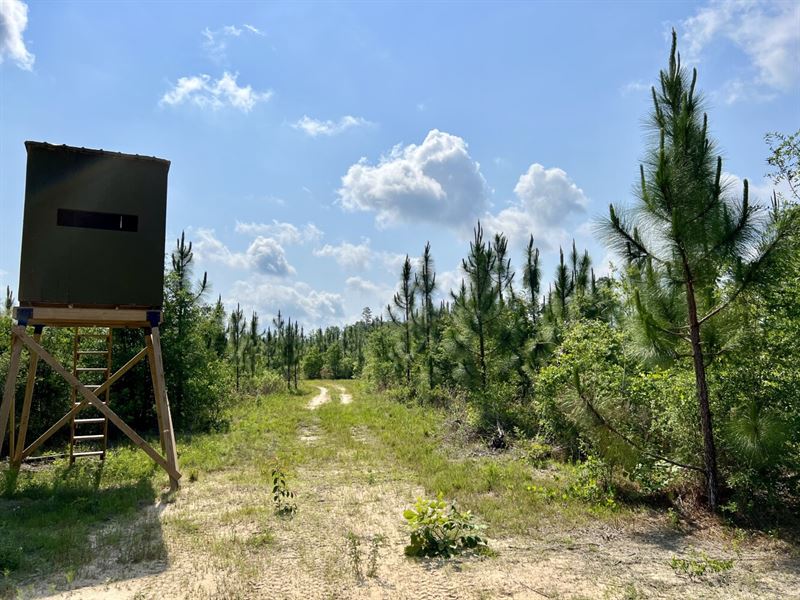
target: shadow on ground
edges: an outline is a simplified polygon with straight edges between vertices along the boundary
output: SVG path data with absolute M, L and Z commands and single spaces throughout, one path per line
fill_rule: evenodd
M 150 476 L 112 484 L 104 483 L 104 464 L 96 460 L 71 465 L 61 461 L 43 468 L 24 467 L 18 474 L 9 469 L 0 469 L 0 483 L 2 487 L 0 499 L 0 597 L 23 597 L 72 588 L 74 581 L 84 579 L 98 562 L 117 562 L 122 578 L 138 569 L 125 569 L 126 565 L 148 563 L 148 570 L 166 569 L 166 552 L 157 511 L 152 509 L 157 495 Z

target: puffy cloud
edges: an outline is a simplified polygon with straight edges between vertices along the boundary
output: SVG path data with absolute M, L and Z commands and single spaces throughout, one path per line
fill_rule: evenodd
M 345 210 L 375 211 L 377 226 L 384 227 L 404 222 L 427 222 L 461 228 L 474 222 L 488 205 L 488 189 L 479 164 L 470 157 L 466 142 L 460 137 L 432 129 L 420 145 L 396 146 L 374 166 L 364 158 L 350 167 L 344 176 L 338 194 L 341 205 Z
M 200 261 L 208 261 L 219 262 L 233 268 L 246 269 L 250 266 L 249 262 L 245 253 L 232 252 L 225 244 L 216 238 L 213 229 L 199 228 L 194 234 L 193 249 L 195 257 Z
M 306 283 L 300 282 L 289 284 L 277 284 L 272 280 L 259 276 L 255 276 L 247 280 L 239 280 L 234 283 L 226 299 L 226 304 L 231 305 L 238 303 L 248 312 L 255 310 L 261 315 L 262 323 L 266 323 L 280 311 L 285 318 L 297 319 L 306 329 L 342 323 L 345 314 L 343 300 L 340 294 L 314 289 Z
M 232 268 L 253 270 L 261 274 L 282 277 L 295 274 L 295 270 L 287 261 L 283 247 L 274 239 L 261 236 L 255 238 L 245 252 L 233 252 L 222 242 L 215 237 L 213 229 L 197 229 L 193 249 L 198 260 L 204 260 L 222 263 Z
M 244 234 L 259 235 L 264 235 L 270 237 L 282 245 L 299 244 L 318 241 L 323 237 L 323 232 L 317 227 L 313 223 L 309 223 L 301 229 L 291 223 L 274 220 L 270 223 L 257 223 L 253 222 L 247 223 L 237 221 L 235 227 L 236 232 Z
M 401 270 L 405 260 L 406 256 L 405 254 L 396 253 L 383 251 L 379 253 L 381 261 L 385 267 L 393 273 L 399 273 Z
M 35 61 L 35 56 L 27 50 L 23 36 L 28 22 L 28 5 L 20 0 L 1 0 L 0 5 L 0 65 L 6 57 L 14 61 L 20 69 L 31 71 Z
M 731 103 L 743 98 L 765 99 L 770 96 L 762 90 L 756 89 L 758 85 L 785 92 L 795 88 L 800 77 L 797 61 L 800 53 L 800 5 L 796 2 L 743 2 L 736 0 L 712 1 L 682 23 L 684 32 L 683 40 L 688 46 L 688 59 L 697 60 L 704 49 L 717 39 L 724 38 L 738 47 L 749 58 L 756 73 L 754 81 L 746 83 L 738 79 L 727 83 L 723 92 L 725 101 Z
M 579 213 L 584 212 L 588 201 L 583 191 L 574 184 L 562 169 L 558 168 L 547 169 L 540 164 L 534 162 L 529 168 L 527 172 L 520 176 L 514 190 L 520 202 L 529 212 L 534 213 L 543 224 L 552 225 L 563 223 L 566 217 L 571 213 Z
M 337 121 L 328 120 L 324 121 L 318 120 L 305 115 L 291 126 L 294 128 L 302 131 L 309 136 L 314 138 L 320 136 L 335 136 L 353 128 L 372 125 L 372 123 L 361 117 L 356 117 L 349 115 L 344 116 Z
M 207 74 L 179 78 L 177 84 L 161 98 L 160 104 L 174 106 L 189 103 L 203 109 L 209 108 L 215 110 L 228 106 L 249 113 L 257 103 L 269 101 L 273 94 L 271 90 L 260 92 L 254 91 L 250 85 L 240 87 L 237 82 L 238 74 L 232 74 L 226 71 L 221 78 L 215 80 Z
M 338 245 L 333 245 L 327 244 L 313 251 L 315 256 L 324 257 L 331 257 L 341 266 L 345 268 L 352 268 L 363 270 L 369 267 L 374 253 L 370 247 L 370 242 L 368 239 L 357 245 L 347 242 L 343 242 Z
M 387 285 L 376 283 L 358 276 L 348 277 L 346 283 L 347 289 L 356 293 L 360 296 L 377 299 L 380 302 L 388 302 L 394 292 L 393 288 Z
M 582 189 L 577 186 L 561 168 L 547 168 L 535 162 L 519 179 L 514 189 L 517 200 L 510 206 L 493 215 L 489 213 L 482 221 L 489 232 L 503 232 L 516 246 L 525 243 L 532 232 L 537 239 L 537 242 L 545 249 L 554 247 L 570 238 L 564 227 L 574 221 L 575 217 L 585 213 L 588 203 L 588 199 Z
M 259 236 L 251 244 L 246 251 L 246 255 L 252 267 L 260 273 L 282 277 L 296 273 L 294 269 L 287 261 L 284 250 L 280 244 L 273 239 Z

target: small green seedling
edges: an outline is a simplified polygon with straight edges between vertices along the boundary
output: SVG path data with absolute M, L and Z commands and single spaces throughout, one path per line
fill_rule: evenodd
M 273 502 L 275 506 L 276 513 L 280 516 L 289 517 L 293 517 L 297 510 L 297 506 L 295 502 L 295 494 L 287 488 L 285 475 L 279 467 L 275 467 L 271 474 L 273 487 L 272 488 Z

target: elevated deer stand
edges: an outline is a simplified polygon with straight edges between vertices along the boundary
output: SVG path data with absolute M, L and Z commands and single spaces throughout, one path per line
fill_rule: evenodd
M 9 453 L 12 467 L 18 469 L 24 459 L 28 457 L 58 430 L 70 423 L 81 410 L 91 405 L 116 426 L 169 474 L 171 491 L 177 489 L 181 475 L 178 470 L 176 447 L 163 370 L 159 328 L 162 312 L 137 309 L 61 308 L 21 307 L 14 310 L 17 325 L 12 327 L 11 356 L 0 411 L 0 454 L 9 425 Z M 43 327 L 80 327 L 143 328 L 146 346 L 103 383 L 91 390 L 39 344 Z M 129 426 L 101 399 L 101 395 L 128 371 L 146 357 L 148 360 L 153 386 L 161 446 L 164 457 L 160 454 Z M 37 363 L 40 358 L 67 381 L 83 400 L 74 403 L 69 411 L 29 446 L 25 446 L 36 374 Z M 23 346 L 29 350 L 30 362 L 18 432 L 15 438 L 15 389 Z M 32 336 L 27 332 L 30 325 L 35 330 Z

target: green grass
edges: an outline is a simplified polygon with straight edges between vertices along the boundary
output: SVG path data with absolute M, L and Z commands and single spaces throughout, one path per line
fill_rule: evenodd
M 152 505 L 157 496 L 153 483 L 153 469 L 145 455 L 143 460 L 131 449 L 125 448 L 116 452 L 107 465 L 97 462 L 84 462 L 69 466 L 67 460 L 60 460 L 50 466 L 33 471 L 22 471 L 16 479 L 10 471 L 3 472 L 4 487 L 0 505 L 0 572 L 7 573 L 6 579 L 21 585 L 38 578 L 73 572 L 92 558 L 92 539 L 96 539 L 112 519 L 121 528 L 135 521 L 143 506 Z
M 488 536 L 532 531 L 544 523 L 579 523 L 588 519 L 619 518 L 631 512 L 628 508 L 597 508 L 577 499 L 561 497 L 574 478 L 569 466 L 551 466 L 548 471 L 534 469 L 528 462 L 510 455 L 455 458 L 459 453 L 442 449 L 445 415 L 441 410 L 400 404 L 366 390 L 359 382 L 305 382 L 299 394 L 278 394 L 264 398 L 243 400 L 231 413 L 231 426 L 224 432 L 178 437 L 178 447 L 185 494 L 191 494 L 191 486 L 219 476 L 253 491 L 253 498 L 241 497 L 241 505 L 214 517 L 219 524 L 252 522 L 257 532 L 233 540 L 237 549 L 269 551 L 274 542 L 269 523 L 269 474 L 276 463 L 287 473 L 289 487 L 304 468 L 325 469 L 337 464 L 336 476 L 367 487 L 385 479 L 399 479 L 423 487 L 431 497 L 440 492 L 489 526 Z M 190 540 L 204 535 L 201 526 L 190 516 L 160 520 L 153 511 L 143 510 L 157 501 L 168 482 L 165 474 L 138 449 L 122 446 L 111 450 L 105 464 L 94 461 L 79 462 L 70 467 L 64 459 L 35 470 L 23 470 L 16 479 L 7 471 L 0 471 L 6 482 L 0 500 L 0 576 L 0 594 L 35 581 L 66 581 L 98 553 L 111 552 L 124 564 L 166 559 L 163 528 Z M 333 400 L 311 412 L 305 408 L 317 385 L 328 385 Z M 354 396 L 354 403 L 341 406 L 334 386 L 343 383 Z M 529 490 L 532 485 L 554 490 L 559 500 L 551 500 Z M 320 434 L 318 443 L 309 444 L 300 439 L 301 431 L 312 430 Z M 402 523 L 402 507 L 398 507 L 398 523 Z
M 471 458 L 452 458 L 458 452 L 444 452 L 443 443 L 445 414 L 436 408 L 404 405 L 367 391 L 360 382 L 350 382 L 356 401 L 348 406 L 328 404 L 318 408 L 321 426 L 337 448 L 356 450 L 351 460 L 367 469 L 380 464 L 379 470 L 385 474 L 387 469 L 398 477 L 409 476 L 432 496 L 441 491 L 447 499 L 456 500 L 460 506 L 471 510 L 490 526 L 490 534 L 513 534 L 526 532 L 536 528 L 543 522 L 582 523 L 588 520 L 624 518 L 634 512 L 633 508 L 593 506 L 579 499 L 564 495 L 575 479 L 574 469 L 568 465 L 552 463 L 547 471 L 532 468 L 531 464 L 512 455 L 488 455 Z M 366 426 L 380 443 L 366 447 L 353 439 L 351 429 L 358 426 Z M 550 500 L 526 489 L 533 485 L 554 491 L 558 500 Z

